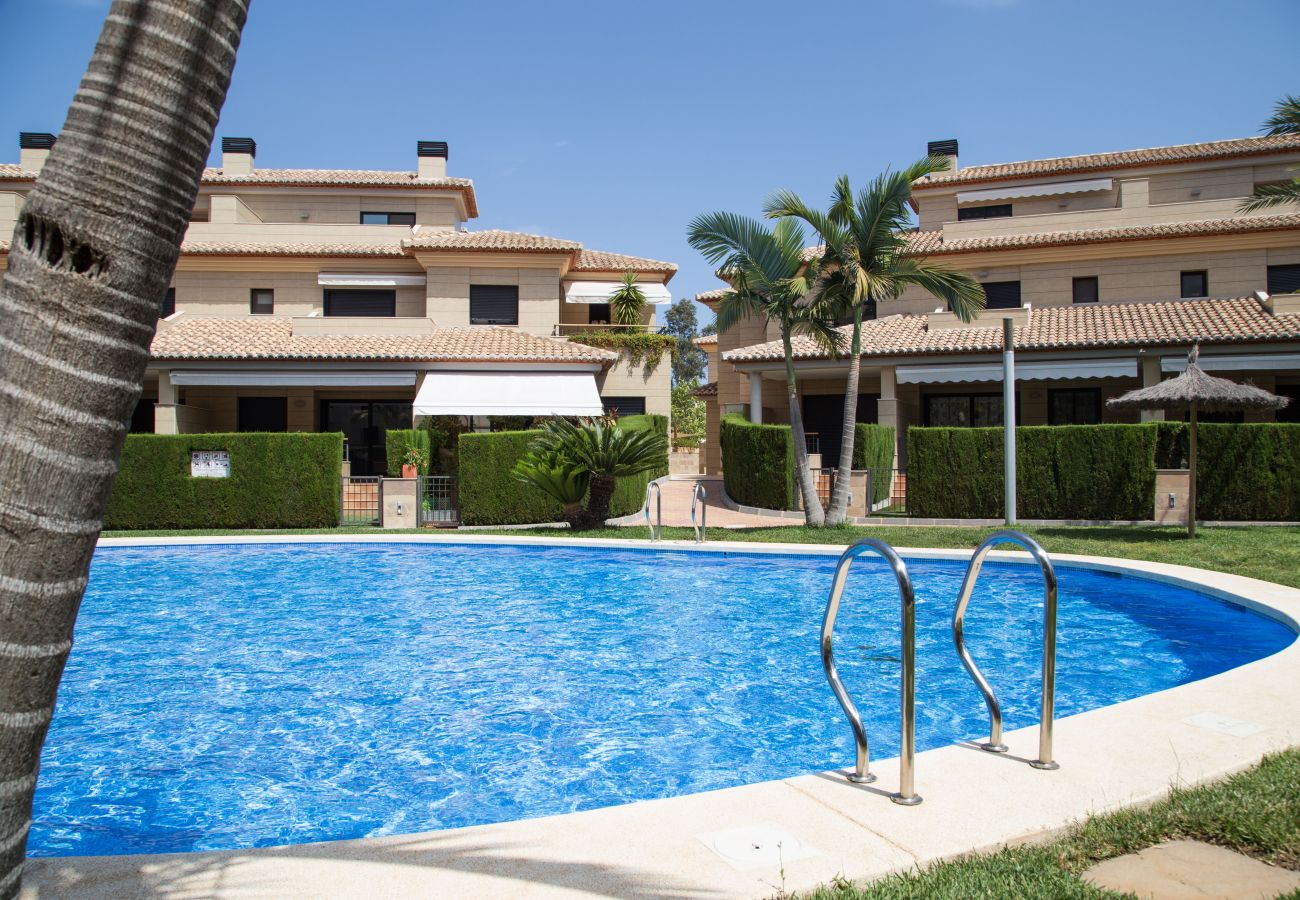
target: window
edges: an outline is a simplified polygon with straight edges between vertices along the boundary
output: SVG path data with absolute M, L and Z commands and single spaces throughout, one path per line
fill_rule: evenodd
M 1049 425 L 1091 425 L 1100 423 L 1102 406 L 1101 390 L 1094 388 L 1080 389 L 1049 389 L 1048 394 Z
M 324 294 L 324 315 L 330 316 L 373 317 L 395 317 L 396 291 L 391 289 L 358 290 L 344 289 L 325 289 Z
M 1008 217 L 1012 217 L 1012 204 L 997 204 L 975 207 L 958 208 L 958 221 L 964 221 Z
M 367 225 L 388 225 L 411 226 L 416 225 L 416 218 L 414 213 L 398 212 L 383 212 L 363 211 L 360 215 L 360 224 Z
M 608 324 L 612 322 L 610 305 L 593 303 L 588 306 L 589 314 L 588 320 L 589 324 Z
M 1020 281 L 1006 281 L 986 283 L 982 285 L 985 292 L 987 309 L 1012 309 L 1022 307 Z
M 161 311 L 161 318 L 165 318 L 175 313 L 176 309 L 176 296 L 174 287 L 169 287 L 165 295 Z
M 477 325 L 518 325 L 518 287 L 511 285 L 502 286 L 484 285 L 470 285 L 470 323 Z
M 287 432 L 287 397 L 238 397 L 238 431 L 243 432 Z
M 602 397 L 606 414 L 616 412 L 619 417 L 644 414 L 646 410 L 645 397 Z
M 931 395 L 925 397 L 925 424 L 929 427 L 992 427 L 1003 425 L 1001 393 L 982 393 L 978 394 Z
M 1300 293 L 1300 265 L 1293 264 L 1289 265 L 1275 265 L 1267 267 L 1267 290 L 1269 294 L 1279 294 Z
M 1072 288 L 1073 294 L 1072 298 L 1074 303 L 1096 303 L 1099 298 L 1099 285 L 1097 276 L 1077 277 L 1073 279 Z
M 155 433 L 155 399 L 143 398 L 136 403 L 129 428 L 130 433 Z
M 251 289 L 250 294 L 250 315 L 272 315 L 274 311 L 274 291 L 269 289 Z
M 1276 385 L 1273 392 L 1281 396 L 1290 398 L 1291 402 L 1288 406 L 1277 411 L 1276 418 L 1277 422 L 1300 423 L 1300 385 Z
M 1208 281 L 1206 271 L 1185 271 L 1180 273 L 1180 298 L 1199 298 L 1208 296 Z

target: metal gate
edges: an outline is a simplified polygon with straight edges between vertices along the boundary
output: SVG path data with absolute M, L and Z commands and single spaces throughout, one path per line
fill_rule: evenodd
M 348 476 L 341 479 L 341 509 L 340 526 L 380 525 L 380 512 L 382 505 L 382 478 L 375 476 Z
M 419 499 L 418 524 L 422 527 L 455 527 L 459 526 L 458 497 L 456 479 L 450 476 L 424 476 L 419 478 Z

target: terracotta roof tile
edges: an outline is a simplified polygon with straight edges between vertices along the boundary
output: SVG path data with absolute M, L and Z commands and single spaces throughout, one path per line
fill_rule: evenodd
M 1033 308 L 1027 325 L 1016 330 L 1016 349 L 1026 350 L 1183 345 L 1196 341 L 1216 343 L 1247 343 L 1300 340 L 1300 315 L 1271 315 L 1253 298 L 1237 298 Z M 895 315 L 862 323 L 863 356 L 904 356 L 972 352 L 1001 352 L 1001 322 L 985 327 L 928 330 L 928 315 Z M 777 341 L 726 351 L 721 358 L 733 362 L 783 360 L 782 344 Z M 792 343 L 796 359 L 824 359 L 828 355 L 807 337 L 796 337 Z
M 382 188 L 404 188 L 455 191 L 461 193 L 464 198 L 468 216 L 472 218 L 478 215 L 475 192 L 472 180 L 459 178 L 419 178 L 416 172 L 396 171 L 322 169 L 258 169 L 248 174 L 227 173 L 222 168 L 207 168 L 202 174 L 201 183 L 206 185 L 281 186 L 316 187 L 345 186 L 358 186 Z M 16 164 L 0 164 L 0 181 L 8 180 L 33 181 L 37 173 L 22 169 Z
M 389 244 L 325 243 L 320 244 L 303 242 L 286 243 L 229 241 L 225 242 L 199 241 L 195 242 L 187 241 L 182 244 L 182 253 L 192 255 L 209 255 L 297 257 L 302 256 L 360 257 L 402 258 L 408 256 L 400 245 Z
M 700 386 L 690 392 L 694 396 L 703 398 L 708 397 L 714 397 L 718 396 L 718 383 L 715 381 Z
M 1133 226 L 987 236 L 945 240 L 943 231 L 912 232 L 910 239 L 913 252 L 928 254 L 949 254 L 995 250 L 1156 239 L 1172 237 L 1206 236 L 1300 229 L 1300 214 L 1241 216 L 1232 218 Z
M 496 230 L 470 231 L 429 230 L 417 232 L 414 236 L 403 241 L 403 247 L 415 250 L 425 249 L 446 250 L 569 253 L 580 251 L 583 247 L 579 242 L 526 233 Z
M 730 288 L 719 288 L 697 293 L 695 297 L 696 302 L 705 303 L 715 302 L 731 290 Z
M 1225 159 L 1300 150 L 1300 135 L 1277 135 L 1158 147 L 968 167 L 964 167 L 953 173 L 938 174 L 919 181 L 913 186 L 916 191 L 936 187 L 1064 174 L 1207 160 Z
M 494 327 L 436 328 L 428 335 L 294 335 L 290 317 L 207 318 L 182 316 L 159 330 L 151 346 L 152 357 L 163 360 L 302 360 L 435 361 L 593 362 L 606 363 L 616 359 L 614 352 L 560 340 L 535 336 L 515 329 Z
M 577 271 L 599 271 L 622 272 L 626 271 L 675 273 L 678 265 L 669 262 L 603 251 L 581 249 L 572 268 Z
M 704 335 L 693 339 L 694 344 L 701 347 L 715 345 L 718 343 L 718 338 L 717 334 L 712 334 L 710 335 Z

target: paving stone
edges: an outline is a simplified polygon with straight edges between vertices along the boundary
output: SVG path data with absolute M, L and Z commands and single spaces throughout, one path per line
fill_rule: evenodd
M 1083 878 L 1096 886 L 1155 900 L 1182 900 L 1186 898 L 1221 898 L 1225 900 L 1267 900 L 1300 889 L 1300 873 L 1275 867 L 1239 853 L 1200 841 L 1183 840 L 1163 843 L 1139 852 L 1101 862 L 1085 872 Z

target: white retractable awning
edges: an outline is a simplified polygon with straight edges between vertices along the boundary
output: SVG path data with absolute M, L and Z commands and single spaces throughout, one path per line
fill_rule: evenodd
M 310 370 L 288 371 L 171 371 L 170 376 L 171 384 L 181 386 L 272 387 L 306 387 L 329 388 L 360 387 L 394 387 L 413 386 L 416 381 L 416 372 L 362 371 L 330 371 Z
M 599 304 L 608 302 L 611 295 L 623 287 L 622 282 L 586 281 L 573 281 L 565 283 L 565 302 L 570 303 Z M 665 285 L 658 283 L 642 283 L 638 282 L 637 286 L 641 289 L 648 303 L 655 304 L 672 303 L 672 295 Z
M 1113 180 L 1108 177 L 1098 179 L 1082 180 L 1025 186 L 998 188 L 957 192 L 957 200 L 958 204 L 996 200 L 1049 196 L 1106 191 L 1111 189 Z
M 1132 378 L 1137 376 L 1137 361 L 1133 359 L 1107 359 L 1103 360 L 1076 360 L 1015 362 L 1016 381 L 1089 379 L 1094 378 Z M 896 380 L 900 383 L 918 383 L 1001 382 L 1003 370 L 1001 362 L 965 365 L 933 365 L 899 366 L 896 370 Z
M 541 416 L 545 415 L 600 416 L 605 411 L 592 373 L 583 372 L 487 371 L 429 371 L 414 400 L 413 413 L 417 416 L 471 415 L 500 415 Z
M 427 277 L 423 274 L 350 273 L 322 273 L 318 273 L 318 285 L 333 287 L 372 287 L 425 286 Z
M 1300 353 L 1274 354 L 1262 354 L 1214 355 L 1201 354 L 1198 359 L 1198 366 L 1204 371 L 1251 371 L 1296 370 L 1300 369 Z M 1187 361 L 1186 355 L 1162 357 L 1161 370 L 1167 373 L 1180 373 L 1186 369 Z

